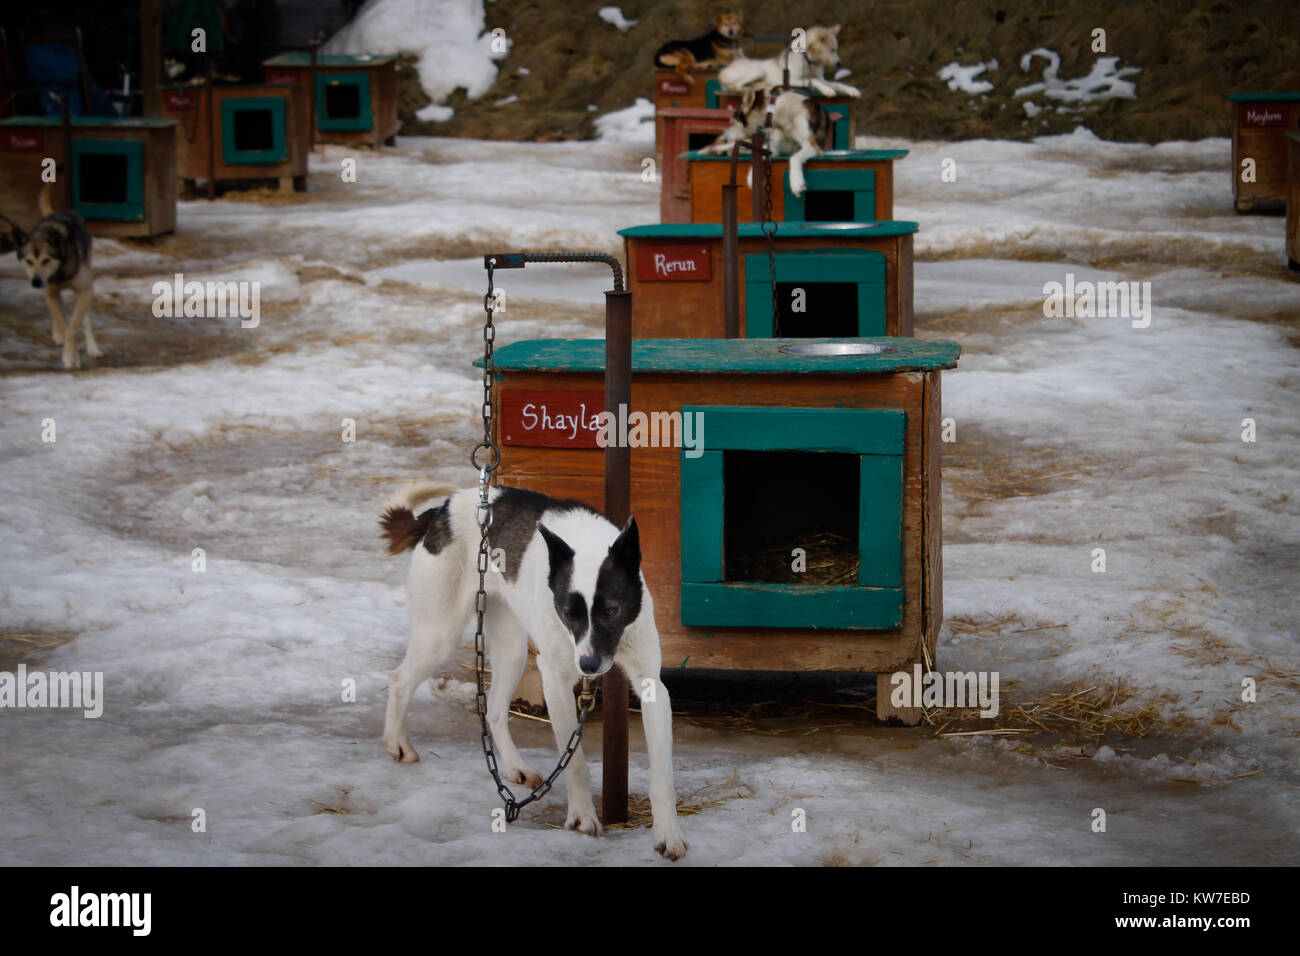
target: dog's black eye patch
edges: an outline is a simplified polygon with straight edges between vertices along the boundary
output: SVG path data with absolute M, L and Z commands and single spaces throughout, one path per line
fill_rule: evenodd
M 571 592 L 564 604 L 562 615 L 566 624 L 573 633 L 581 633 L 585 631 L 587 626 L 587 605 L 584 597 L 579 593 Z

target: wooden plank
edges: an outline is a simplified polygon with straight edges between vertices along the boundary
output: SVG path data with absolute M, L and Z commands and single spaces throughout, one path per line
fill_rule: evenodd
M 941 476 L 942 442 L 941 375 L 934 373 L 925 376 L 923 382 L 923 415 L 921 431 L 922 456 L 921 495 L 922 500 L 921 521 L 922 560 L 921 629 L 920 638 L 925 644 L 932 662 L 937 660 L 938 641 L 943 622 L 942 575 L 942 488 Z
M 798 340 L 697 338 L 693 339 L 642 339 L 633 342 L 633 373 L 695 373 L 719 379 L 731 376 L 773 375 L 860 376 L 912 370 L 931 370 L 955 367 L 961 350 L 955 343 L 912 339 L 802 339 Z M 494 351 L 494 366 L 500 372 L 595 373 L 604 371 L 604 339 L 540 339 L 522 341 L 499 347 Z M 779 351 L 783 344 L 821 341 L 876 342 L 894 350 L 882 353 L 823 356 L 792 355 Z M 556 379 L 545 379 L 543 388 L 555 388 Z
M 1300 93 L 1260 93 L 1256 94 L 1228 94 L 1232 116 L 1232 166 L 1234 203 L 1239 211 L 1248 211 L 1256 205 L 1284 202 L 1286 198 L 1287 133 L 1300 126 Z M 1245 158 L 1255 160 L 1254 182 L 1242 182 L 1242 162 Z
M 1289 149 L 1288 154 L 1288 194 L 1286 212 L 1286 237 L 1285 246 L 1289 267 L 1294 270 L 1300 270 L 1300 132 L 1293 132 L 1288 134 Z

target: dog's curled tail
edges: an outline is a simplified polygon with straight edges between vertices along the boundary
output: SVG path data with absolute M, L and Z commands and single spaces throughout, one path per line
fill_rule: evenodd
M 387 501 L 379 522 L 390 554 L 396 555 L 413 548 L 423 539 L 434 516 L 432 509 L 417 519 L 413 510 L 423 502 L 434 498 L 445 497 L 458 490 L 454 485 L 426 480 L 420 480 L 406 484 L 393 493 Z
M 53 184 L 47 181 L 43 186 L 39 194 L 38 201 L 38 206 L 42 217 L 51 215 L 54 211 L 52 202 Z

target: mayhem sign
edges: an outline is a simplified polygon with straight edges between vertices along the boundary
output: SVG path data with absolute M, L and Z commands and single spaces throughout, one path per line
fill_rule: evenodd
M 653 281 L 706 281 L 711 279 L 711 263 L 709 246 L 702 244 L 663 243 L 638 245 L 635 264 L 637 279 L 644 282 Z

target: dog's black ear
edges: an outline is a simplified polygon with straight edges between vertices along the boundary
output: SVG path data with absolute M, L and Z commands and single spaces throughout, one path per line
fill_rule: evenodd
M 25 233 L 17 226 L 13 226 L 11 230 L 11 240 L 15 249 L 16 254 L 20 259 L 22 246 L 26 243 L 27 237 Z
M 609 550 L 617 565 L 634 575 L 640 570 L 641 554 L 639 542 L 639 533 L 635 518 L 631 516 Z
M 574 557 L 574 551 L 566 542 L 539 523 L 538 528 L 546 543 L 549 557 L 550 578 L 553 581 L 560 569 L 571 563 Z

